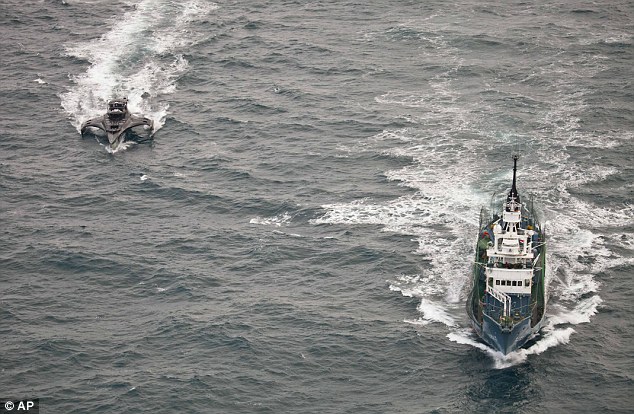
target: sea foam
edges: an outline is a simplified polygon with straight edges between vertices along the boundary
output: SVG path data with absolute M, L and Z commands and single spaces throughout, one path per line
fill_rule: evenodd
M 68 91 L 61 95 L 61 104 L 69 115 L 72 123 L 79 131 L 82 123 L 91 118 L 103 114 L 107 100 L 117 97 L 127 97 L 130 111 L 153 119 L 155 132 L 164 125 L 169 105 L 162 97 L 175 91 L 177 79 L 188 70 L 188 61 L 183 57 L 186 47 L 199 42 L 207 34 L 194 31 L 194 24 L 219 7 L 215 4 L 199 0 L 192 0 L 181 3 L 163 0 L 144 0 L 134 4 L 134 9 L 113 21 L 111 29 L 98 38 L 80 43 L 66 45 L 66 55 L 86 60 L 90 65 L 84 73 L 69 76 L 72 84 Z

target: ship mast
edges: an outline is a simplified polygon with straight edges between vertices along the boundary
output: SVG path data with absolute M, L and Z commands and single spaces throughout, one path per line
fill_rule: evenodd
M 517 165 L 517 161 L 519 158 L 519 156 L 514 154 L 513 159 L 514 163 L 513 172 L 513 178 L 512 187 L 508 195 L 507 201 L 511 201 L 514 198 L 517 203 L 520 203 L 520 199 L 516 186 L 516 177 Z

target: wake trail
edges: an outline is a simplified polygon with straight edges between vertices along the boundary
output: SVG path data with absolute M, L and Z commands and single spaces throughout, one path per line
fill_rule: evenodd
M 591 148 L 617 146 L 631 138 L 631 132 L 615 130 L 610 136 L 596 137 L 593 132 L 583 130 L 578 115 L 586 104 L 580 80 L 602 69 L 578 69 L 573 56 L 563 64 L 570 76 L 556 75 L 542 87 L 551 100 L 536 110 L 526 131 L 491 131 L 491 120 L 506 116 L 508 101 L 494 98 L 468 100 L 454 83 L 460 80 L 458 73 L 462 64 L 461 51 L 445 42 L 441 25 L 434 34 L 433 22 L 425 22 L 426 36 L 435 39 L 436 55 L 447 70 L 428 79 L 428 89 L 435 92 L 398 90 L 387 92 L 375 98 L 375 102 L 391 111 L 401 109 L 409 114 L 413 107 L 420 116 L 409 116 L 411 127 L 385 130 L 352 148 L 342 148 L 350 152 L 376 152 L 397 157 L 404 156 L 412 159 L 412 163 L 402 168 L 385 172 L 389 180 L 415 190 L 415 193 L 385 202 L 374 202 L 371 198 L 323 205 L 324 215 L 313 220 L 312 224 L 382 225 L 384 231 L 414 236 L 418 246 L 415 253 L 423 259 L 420 274 L 396 276 L 388 281 L 390 290 L 420 299 L 418 319 L 408 319 L 404 322 L 424 327 L 432 323 L 446 325 L 449 340 L 476 347 L 491 355 L 498 369 L 524 362 L 527 357 L 569 342 L 575 325 L 589 322 L 601 307 L 600 282 L 594 277 L 598 272 L 632 262 L 630 257 L 609 247 L 612 243 L 630 251 L 632 246 L 616 239 L 610 228 L 621 227 L 620 232 L 629 241 L 634 237 L 622 224 L 634 221 L 634 209 L 627 206 L 607 209 L 576 196 L 572 190 L 587 183 L 604 181 L 621 172 L 615 167 L 584 165 L 572 159 L 568 145 Z M 518 185 L 522 195 L 537 194 L 535 206 L 543 213 L 548 245 L 547 280 L 549 301 L 542 333 L 529 348 L 519 350 L 505 357 L 478 340 L 469 331 L 465 308 L 466 295 L 470 286 L 480 206 L 490 207 L 491 194 L 497 194 L 493 207 L 497 212 L 501 207 L 501 198 L 510 186 L 512 174 L 510 156 L 516 142 L 521 142 L 528 150 L 519 170 Z M 509 165 L 488 162 L 495 153 L 508 153 Z
M 176 90 L 176 81 L 188 70 L 188 63 L 183 54 L 187 48 L 203 40 L 207 34 L 200 30 L 196 31 L 196 24 L 205 19 L 218 5 L 201 0 L 192 0 L 181 2 L 173 0 L 144 0 L 135 5 L 133 10 L 113 20 L 110 30 L 98 38 L 82 43 L 66 45 L 66 55 L 87 61 L 90 65 L 84 74 L 68 75 L 72 84 L 67 92 L 61 95 L 61 103 L 78 132 L 82 123 L 89 119 L 104 114 L 107 101 L 114 98 L 127 97 L 130 112 L 144 115 L 154 121 L 154 132 L 164 125 L 169 106 L 165 98 Z

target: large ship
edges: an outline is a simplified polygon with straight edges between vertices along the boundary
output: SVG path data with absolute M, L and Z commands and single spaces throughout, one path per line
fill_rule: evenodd
M 522 203 L 516 187 L 517 164 L 518 156 L 513 157 L 514 162 L 512 187 L 502 207 L 501 215 L 497 214 L 490 215 L 483 207 L 480 216 L 480 221 L 473 274 L 473 286 L 467 302 L 467 311 L 472 322 L 473 327 L 482 340 L 495 349 L 505 355 L 520 348 L 538 332 L 543 323 L 547 297 L 545 281 L 546 263 L 546 248 L 544 231 L 534 214 L 532 203 Z

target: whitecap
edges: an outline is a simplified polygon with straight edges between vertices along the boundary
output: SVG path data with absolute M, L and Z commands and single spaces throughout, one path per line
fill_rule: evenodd
M 291 221 L 292 217 L 287 211 L 278 215 L 271 217 L 262 217 L 258 216 L 252 219 L 248 222 L 251 224 L 266 225 L 264 226 L 273 225 L 279 227 L 287 224 Z

